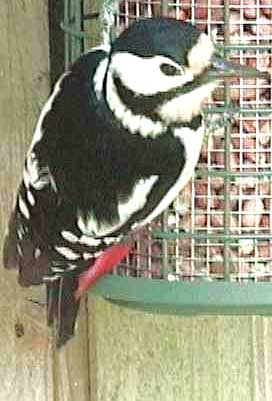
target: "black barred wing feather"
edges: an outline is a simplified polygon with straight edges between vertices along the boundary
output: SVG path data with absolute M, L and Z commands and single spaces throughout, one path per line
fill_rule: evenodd
M 33 190 L 27 190 L 23 182 L 18 191 L 16 204 L 10 219 L 7 233 L 4 244 L 4 266 L 7 268 L 16 268 L 19 272 L 19 283 L 24 286 L 34 285 L 42 283 L 45 276 L 49 274 L 49 266 L 47 249 L 48 249 L 45 239 L 42 235 L 44 224 L 41 225 L 41 220 L 45 220 L 37 210 L 41 207 L 41 203 L 31 205 L 27 199 L 27 193 L 31 194 L 34 200 Z M 34 220 L 36 216 L 37 221 Z
M 62 345 L 73 335 L 76 317 L 79 305 L 79 301 L 75 299 L 74 292 L 77 286 L 78 272 L 74 273 L 69 260 L 64 255 L 57 252 L 53 244 L 56 240 L 56 231 L 57 225 L 58 208 L 62 209 L 62 203 L 57 194 L 55 183 L 48 169 L 40 168 L 33 152 L 27 159 L 22 182 L 17 195 L 17 200 L 9 222 L 8 230 L 4 244 L 4 266 L 9 269 L 14 268 L 18 269 L 18 281 L 23 286 L 36 285 L 46 283 L 47 289 L 47 303 L 48 323 L 55 326 L 57 335 L 57 344 Z M 29 157 L 36 162 L 35 172 L 29 170 Z M 68 275 L 63 274 L 68 270 Z

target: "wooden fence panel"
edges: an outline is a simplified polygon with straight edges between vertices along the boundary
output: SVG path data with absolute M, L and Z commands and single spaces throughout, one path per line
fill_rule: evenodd
M 83 303 L 77 339 L 59 352 L 54 351 L 46 325 L 45 308 L 29 302 L 28 298 L 44 301 L 44 288 L 23 289 L 18 286 L 15 274 L 1 268 L 0 284 L 0 376 L 3 380 L 0 387 L 0 400 L 11 401 L 89 401 L 88 365 L 86 311 L 85 304 Z M 6 223 L 12 207 L 15 192 L 21 177 L 24 158 L 32 136 L 36 120 L 43 104 L 49 93 L 49 54 L 47 1 L 42 0 L 2 0 L 0 4 L 0 205 L 0 236 L 2 245 Z

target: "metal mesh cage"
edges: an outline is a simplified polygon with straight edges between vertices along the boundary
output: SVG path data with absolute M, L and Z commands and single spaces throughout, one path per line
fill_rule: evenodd
M 203 112 L 206 120 L 206 135 L 194 177 L 167 211 L 149 226 L 134 236 L 134 250 L 126 261 L 119 266 L 114 273 L 115 277 L 108 278 L 96 288 L 96 292 L 120 302 L 141 303 L 152 303 L 181 305 L 182 310 L 198 311 L 205 305 L 204 311 L 211 312 L 221 306 L 227 305 L 225 310 L 243 313 L 249 311 L 270 313 L 272 302 L 272 286 L 268 284 L 272 279 L 272 83 L 264 79 L 236 78 L 216 89 L 212 100 Z M 222 53 L 239 63 L 254 66 L 261 70 L 272 72 L 272 0 L 177 0 L 173 1 L 127 0 L 117 3 L 104 3 L 99 10 L 93 10 L 88 2 L 67 0 L 65 9 L 66 53 L 67 64 L 93 43 L 94 34 L 90 30 L 98 11 L 100 24 L 106 41 L 109 33 L 117 35 L 137 18 L 164 15 L 191 22 L 211 36 Z M 236 282 L 252 284 L 256 286 L 233 286 Z M 155 297 L 146 297 L 146 291 L 151 291 Z

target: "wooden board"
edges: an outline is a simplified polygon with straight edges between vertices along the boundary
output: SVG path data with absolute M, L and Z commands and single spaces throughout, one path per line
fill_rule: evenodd
M 90 331 L 96 347 L 90 348 L 91 401 L 177 401 L 209 401 L 213 400 L 228 401 L 270 401 L 272 388 L 271 373 L 272 339 L 272 318 L 227 316 L 185 317 L 167 316 L 143 313 L 112 305 L 105 301 L 90 301 L 90 308 L 92 312 L 92 319 L 90 319 Z
M 59 352 L 55 352 L 46 325 L 45 308 L 30 302 L 29 298 L 44 301 L 44 289 L 39 288 L 29 289 L 22 289 L 18 286 L 15 274 L 1 268 L 0 281 L 0 374 L 3 379 L 0 389 L 0 400 L 11 401 L 89 401 L 87 334 L 85 302 L 83 303 L 77 339 Z M 48 9 L 45 0 L 9 0 L 0 2 L 0 137 L 1 141 L 0 152 L 0 237 L 3 238 L 5 227 L 12 205 L 16 189 L 20 180 L 25 154 L 31 139 L 37 117 L 49 93 Z

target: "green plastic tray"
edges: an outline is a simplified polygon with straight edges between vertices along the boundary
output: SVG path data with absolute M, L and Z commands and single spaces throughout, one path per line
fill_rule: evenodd
M 110 275 L 102 278 L 90 292 L 93 296 L 100 296 L 109 301 L 119 305 L 144 311 L 165 314 L 198 315 L 272 315 L 272 283 L 252 283 L 250 282 L 241 284 L 234 282 L 207 282 L 196 280 L 193 282 L 170 282 L 166 280 L 154 280 L 142 278 L 123 277 Z

